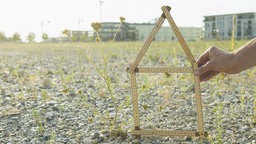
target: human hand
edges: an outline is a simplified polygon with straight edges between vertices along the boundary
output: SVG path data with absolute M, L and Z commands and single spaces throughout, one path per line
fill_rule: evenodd
M 217 75 L 222 72 L 229 73 L 238 73 L 238 72 L 235 68 L 235 64 L 234 60 L 233 53 L 225 52 L 213 46 L 206 50 L 205 53 L 202 54 L 197 61 L 199 69 L 193 73 L 200 78 L 200 81 L 207 81 Z

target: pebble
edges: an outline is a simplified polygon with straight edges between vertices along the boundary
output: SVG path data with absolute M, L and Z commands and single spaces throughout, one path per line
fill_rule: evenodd
M 45 115 L 46 120 L 49 121 L 53 119 L 54 119 L 55 115 L 53 112 L 47 112 Z
M 66 143 L 75 144 L 79 142 L 88 144 L 99 143 L 106 144 L 110 143 L 131 144 L 190 143 L 198 143 L 198 140 L 190 137 L 147 137 L 135 138 L 130 132 L 134 127 L 132 100 L 130 86 L 129 74 L 123 72 L 123 68 L 116 67 L 111 78 L 112 86 L 115 98 L 115 103 L 105 90 L 105 85 L 100 76 L 93 70 L 94 66 L 87 62 L 81 63 L 82 72 L 77 76 L 77 57 L 71 54 L 69 50 L 64 48 L 59 51 L 69 54 L 60 56 L 50 49 L 39 49 L 43 51 L 38 56 L 33 49 L 33 54 L 23 56 L 25 57 L 13 56 L 0 57 L 0 61 L 4 63 L 8 62 L 9 66 L 2 65 L 3 69 L 15 68 L 18 67 L 25 74 L 19 79 L 10 75 L 9 72 L 3 76 L 5 80 L 0 79 L 0 143 L 49 143 L 50 140 L 56 143 Z M 241 107 L 239 87 L 245 87 L 239 79 L 237 83 L 229 83 L 229 85 L 219 84 L 212 82 L 202 84 L 202 94 L 205 129 L 211 137 L 216 138 L 218 134 L 218 121 L 223 131 L 222 136 L 223 143 L 256 143 L 256 131 L 255 124 L 248 124 L 248 120 L 252 123 L 251 116 L 253 108 L 254 99 L 252 89 L 247 91 L 243 110 Z M 172 86 L 180 82 L 176 77 L 169 82 L 165 82 L 170 88 L 167 93 L 162 93 L 164 89 L 162 84 L 158 83 L 154 86 L 155 80 L 161 78 L 154 74 L 154 79 L 149 82 L 150 88 L 146 91 L 138 90 L 139 98 L 139 110 L 141 128 L 153 129 L 190 130 L 197 130 L 197 115 L 195 103 L 193 83 L 187 82 L 183 83 L 188 89 L 183 89 L 178 86 Z M 123 109 L 119 110 L 117 122 L 122 123 L 122 128 L 128 135 L 124 137 L 112 136 L 109 131 L 116 112 L 114 105 L 120 106 L 125 102 Z M 20 99 L 16 97 L 16 93 L 20 93 L 21 89 L 19 84 L 22 80 L 26 81 L 22 87 L 24 94 L 24 99 Z M 113 60 L 109 65 L 121 65 L 115 61 L 125 64 L 124 59 L 119 60 L 117 56 L 117 60 Z M 10 113 L 10 115 L 3 114 L 10 106 L 15 108 L 15 113 Z M 48 96 L 46 100 L 41 99 L 41 94 L 42 88 L 47 92 Z M 217 112 L 213 110 L 222 103 L 224 104 L 224 109 Z M 72 74 L 73 81 L 65 81 L 62 76 L 69 76 Z M 99 91 L 104 91 L 104 95 L 99 96 Z M 33 111 L 38 111 L 38 116 L 33 115 Z M 181 64 L 186 60 L 181 56 Z M 155 59 L 153 63 L 157 64 L 159 60 Z M 148 105 L 147 109 L 142 108 L 143 105 Z M 225 85 L 231 89 L 224 90 Z M 236 89 L 235 94 L 231 88 Z M 213 144 L 218 142 L 215 138 Z M 252 81 L 248 80 L 246 82 L 250 83 Z M 123 81 L 123 85 L 118 83 Z M 249 85 L 255 85 L 253 82 Z M 131 99 L 126 101 L 127 97 Z M 75 52 L 76 48 L 71 51 Z M 13 59 L 16 63 L 12 63 Z M 125 57 L 130 57 L 125 54 Z M 37 55 L 36 60 L 34 55 Z M 107 118 L 106 113 L 109 114 Z
M 96 132 L 91 135 L 91 139 L 95 140 L 93 139 L 99 139 L 100 135 L 98 132 Z

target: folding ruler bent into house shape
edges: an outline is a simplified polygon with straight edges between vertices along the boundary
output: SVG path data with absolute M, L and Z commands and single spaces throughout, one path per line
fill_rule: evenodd
M 204 130 L 204 125 L 202 107 L 202 103 L 200 85 L 200 81 L 198 76 L 194 76 L 196 105 L 198 128 L 198 130 L 192 131 L 185 131 L 179 130 L 181 131 L 172 130 L 174 131 L 168 130 L 154 130 L 156 129 L 150 130 L 140 129 L 139 110 L 138 102 L 138 98 L 136 82 L 136 73 L 189 73 L 193 73 L 193 70 L 197 69 L 198 66 L 193 56 L 186 43 L 174 21 L 169 12 L 172 7 L 166 6 L 162 6 L 162 10 L 163 12 L 161 16 L 158 20 L 149 36 L 142 47 L 135 60 L 126 70 L 130 73 L 131 79 L 132 100 L 134 117 L 134 123 L 135 129 L 131 133 L 138 136 L 143 135 L 148 135 L 171 136 L 185 136 L 198 137 L 203 140 L 208 135 Z M 193 67 L 137 67 L 148 48 L 151 43 L 165 20 L 167 19 L 177 38 L 179 42 L 185 53 L 185 54 L 192 66 Z

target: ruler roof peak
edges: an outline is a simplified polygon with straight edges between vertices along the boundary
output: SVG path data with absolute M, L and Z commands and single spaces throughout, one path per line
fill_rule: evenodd
M 135 59 L 135 60 L 126 71 L 131 72 L 129 73 L 135 72 L 136 69 L 148 48 L 154 39 L 155 37 L 162 25 L 166 18 L 169 23 L 175 35 L 183 50 L 187 58 L 193 67 L 196 62 L 195 59 L 192 54 L 178 28 L 169 12 L 170 12 L 171 8 L 170 6 L 162 6 L 161 8 L 163 12 L 158 20 L 155 25 L 148 37 L 138 54 Z

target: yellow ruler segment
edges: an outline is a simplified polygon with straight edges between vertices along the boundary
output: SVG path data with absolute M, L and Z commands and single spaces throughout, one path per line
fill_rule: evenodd
M 199 76 L 194 76 L 195 89 L 196 103 L 197 114 L 198 120 L 198 128 L 200 137 L 203 137 L 204 135 L 204 124 L 203 119 L 202 104 L 201 92 L 200 85 L 200 81 Z M 195 63 L 194 62 L 193 67 L 195 70 L 198 69 L 198 65 L 199 64 Z
M 132 97 L 133 111 L 134 117 L 134 121 L 135 129 L 138 130 L 140 129 L 139 114 L 138 99 L 137 91 L 136 80 L 136 75 L 133 71 L 133 73 L 131 73 L 131 81 Z
M 164 72 L 171 73 L 191 73 L 193 72 L 193 68 L 187 67 L 137 67 L 135 70 L 136 73 L 166 73 Z
M 129 70 L 129 72 L 133 72 L 138 65 L 145 53 L 150 45 L 154 39 L 157 33 L 161 27 L 165 19 L 165 18 L 161 16 L 158 20 L 149 36 L 144 44 L 141 49 L 136 58 L 134 63 L 131 66 Z
M 162 9 L 167 19 L 175 34 L 185 53 L 191 64 L 192 65 L 196 62 L 190 50 L 189 49 L 187 44 L 186 43 L 179 30 L 173 19 L 168 10 L 169 9 L 168 6 L 163 6 Z
M 132 133 L 134 135 L 147 135 L 154 136 L 152 135 L 167 136 L 188 136 L 195 137 L 197 136 L 197 132 L 195 131 L 179 131 L 163 130 L 146 130 L 142 129 L 144 130 L 133 130 Z

